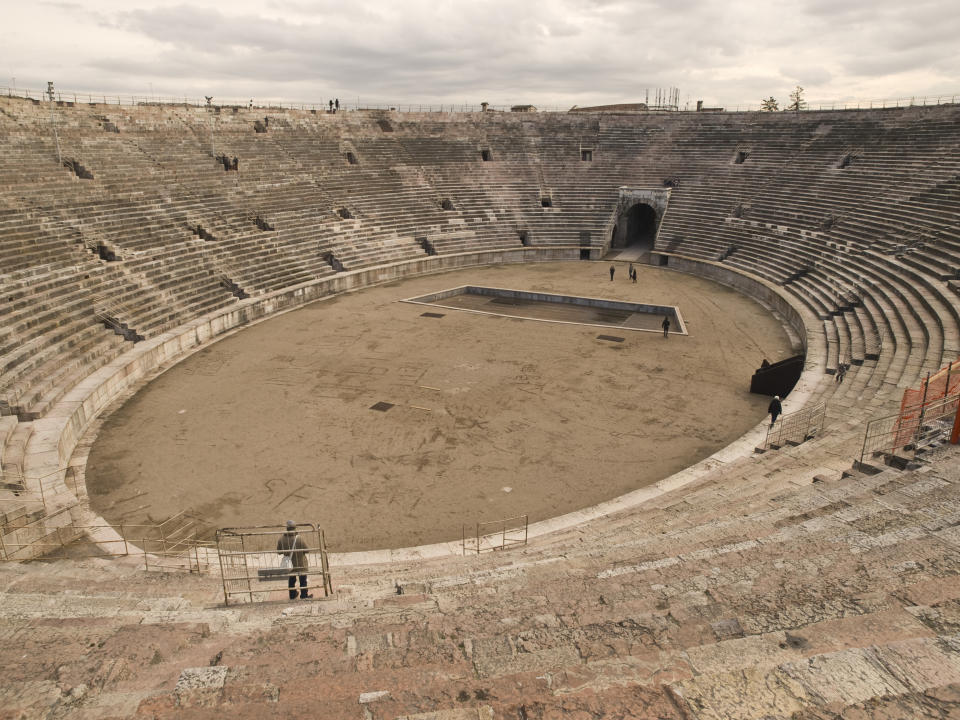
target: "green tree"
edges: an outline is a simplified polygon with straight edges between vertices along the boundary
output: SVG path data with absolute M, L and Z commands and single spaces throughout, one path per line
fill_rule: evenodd
M 789 111 L 799 112 L 801 110 L 806 109 L 807 103 L 804 99 L 803 95 L 804 93 L 804 88 L 798 85 L 790 94 L 790 104 L 785 109 Z
M 778 102 L 772 95 L 768 98 L 761 101 L 761 111 L 766 112 L 773 112 L 779 110 Z

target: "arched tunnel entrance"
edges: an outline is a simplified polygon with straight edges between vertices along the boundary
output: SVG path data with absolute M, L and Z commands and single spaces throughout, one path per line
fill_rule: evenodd
M 650 205 L 645 203 L 636 203 L 620 214 L 615 225 L 611 242 L 611 248 L 629 248 L 644 253 L 652 250 L 656 236 L 658 219 L 656 210 Z

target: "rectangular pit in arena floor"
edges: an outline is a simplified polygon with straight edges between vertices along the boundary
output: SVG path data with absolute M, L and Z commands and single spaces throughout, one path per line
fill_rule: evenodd
M 670 318 L 670 334 L 688 334 L 678 306 L 625 302 L 605 299 L 553 294 L 519 290 L 465 285 L 403 300 L 407 302 L 464 311 L 551 322 L 612 327 L 626 330 L 662 332 L 663 317 Z

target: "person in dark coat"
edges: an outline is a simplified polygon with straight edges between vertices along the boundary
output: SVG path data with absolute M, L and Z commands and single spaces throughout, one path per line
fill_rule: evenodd
M 771 421 L 770 425 L 773 426 L 777 418 L 782 412 L 782 405 L 779 396 L 775 396 L 767 408 L 771 416 Z
M 609 270 L 610 274 L 610 280 L 613 281 L 615 272 L 615 266 L 611 265 Z
M 638 283 L 637 282 L 637 271 L 634 267 L 632 270 L 631 268 L 631 279 L 634 284 Z
M 279 539 L 277 545 L 277 553 L 289 557 L 291 561 L 291 567 L 288 582 L 289 598 L 292 600 L 297 598 L 296 582 L 299 577 L 300 590 L 299 595 L 300 599 L 306 599 L 314 597 L 308 592 L 307 573 L 308 567 L 307 552 L 308 548 L 296 531 L 296 523 L 289 519 L 286 523 L 286 531 Z
M 841 384 L 847 371 L 847 367 L 848 367 L 846 363 L 841 362 L 838 367 L 836 373 L 835 379 L 836 383 Z
M 664 334 L 664 338 L 668 338 L 669 329 L 671 324 L 670 321 L 669 316 L 665 316 L 663 321 L 661 325 Z

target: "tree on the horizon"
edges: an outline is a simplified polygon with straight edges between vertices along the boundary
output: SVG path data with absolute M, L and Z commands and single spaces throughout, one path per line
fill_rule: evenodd
M 762 100 L 761 105 L 761 111 L 765 112 L 769 112 L 778 111 L 779 109 L 778 101 L 772 96 L 771 96 L 766 99 Z
M 790 94 L 790 103 L 784 110 L 798 112 L 801 110 L 806 109 L 807 103 L 804 99 L 803 95 L 804 93 L 804 88 L 798 85 Z

